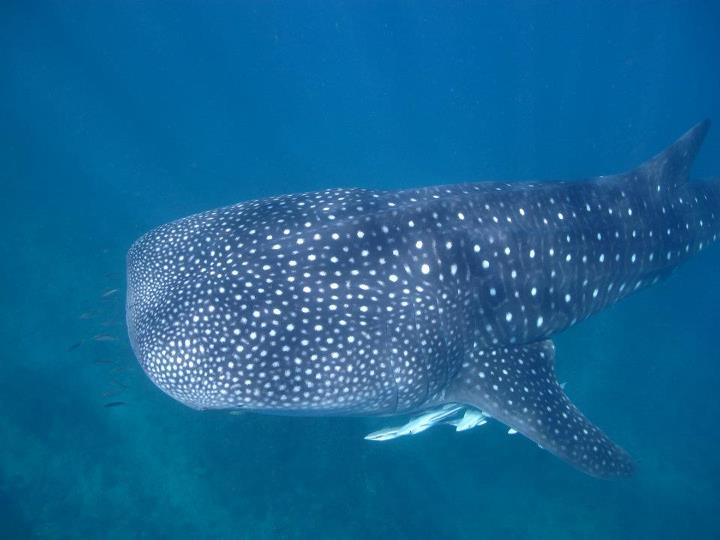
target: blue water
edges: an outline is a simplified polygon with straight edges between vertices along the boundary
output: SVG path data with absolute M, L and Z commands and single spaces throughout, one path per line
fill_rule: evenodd
M 720 122 L 720 9 L 715 2 L 159 2 L 2 1 L 0 7 L 0 262 L 0 538 L 310 538 L 557 539 L 720 538 L 720 375 L 717 337 L 720 333 L 720 245 L 688 263 L 668 282 L 634 296 L 558 337 L 558 370 L 573 400 L 636 458 L 637 474 L 627 481 L 601 481 L 586 477 L 521 437 L 508 437 L 497 423 L 464 434 L 441 428 L 390 443 L 370 444 L 362 436 L 388 422 L 376 419 L 287 418 L 195 412 L 162 395 L 142 374 L 130 350 L 124 327 L 124 256 L 132 240 L 155 225 L 195 212 L 255 197 L 338 186 L 396 188 L 484 179 L 571 178 L 622 171 L 651 156 L 704 116 Z M 720 129 L 710 133 L 694 169 L 695 177 L 720 175 Z

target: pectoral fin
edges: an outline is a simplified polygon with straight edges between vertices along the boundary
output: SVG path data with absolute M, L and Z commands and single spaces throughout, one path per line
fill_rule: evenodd
M 590 475 L 604 478 L 628 476 L 633 473 L 633 465 L 629 455 L 586 419 L 584 415 L 572 404 L 557 381 L 554 370 L 554 346 L 549 340 L 516 347 L 473 351 L 468 354 L 462 368 L 451 385 L 447 398 L 454 402 L 467 404 L 479 408 L 532 440 L 542 447 Z

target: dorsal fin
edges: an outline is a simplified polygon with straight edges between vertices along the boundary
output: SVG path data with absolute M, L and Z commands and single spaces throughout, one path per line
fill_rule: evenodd
M 706 119 L 695 125 L 675 142 L 660 153 L 643 163 L 628 174 L 632 177 L 644 178 L 660 186 L 678 186 L 688 181 L 691 166 L 710 127 L 710 121 Z

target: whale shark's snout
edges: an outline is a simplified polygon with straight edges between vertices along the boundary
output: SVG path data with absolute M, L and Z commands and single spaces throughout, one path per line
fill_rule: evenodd
M 179 401 L 191 407 L 200 409 L 205 408 L 212 398 L 211 386 L 195 382 L 203 379 L 202 371 L 204 348 L 198 345 L 198 336 L 187 328 L 187 321 L 192 319 L 193 306 L 179 299 L 178 295 L 182 289 L 177 288 L 182 266 L 168 264 L 174 256 L 164 247 L 166 236 L 160 228 L 145 235 L 132 245 L 127 256 L 127 285 L 126 318 L 130 342 L 140 364 L 150 379 L 162 390 Z
M 238 287 L 224 285 L 225 279 L 218 263 L 218 250 L 209 246 L 213 241 L 197 224 L 195 217 L 159 227 L 144 235 L 131 246 L 127 256 L 127 293 L 126 318 L 131 345 L 144 371 L 159 388 L 182 403 L 196 409 L 221 408 L 239 405 L 227 401 L 228 382 L 237 387 L 238 379 L 227 375 L 237 359 L 249 334 L 244 331 L 247 324 L 228 304 L 227 294 Z M 236 302 L 243 298 L 237 291 L 232 297 Z

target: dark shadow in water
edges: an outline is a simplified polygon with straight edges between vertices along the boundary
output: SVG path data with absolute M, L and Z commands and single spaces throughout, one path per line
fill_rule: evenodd
M 0 480 L 0 520 L 3 538 L 22 539 L 31 537 L 31 528 L 22 515 L 20 508 L 12 494 L 6 491 L 6 479 Z

